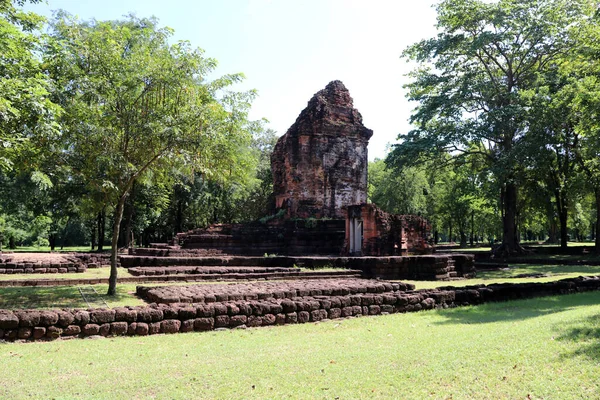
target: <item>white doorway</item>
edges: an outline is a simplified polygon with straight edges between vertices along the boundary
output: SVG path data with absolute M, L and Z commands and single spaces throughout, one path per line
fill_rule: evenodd
M 349 230 L 349 251 L 350 255 L 362 255 L 363 228 L 363 221 L 357 218 L 351 218 L 350 223 Z

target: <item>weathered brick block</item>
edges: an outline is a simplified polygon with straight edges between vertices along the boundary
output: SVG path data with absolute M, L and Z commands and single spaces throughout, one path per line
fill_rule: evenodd
M 128 327 L 128 323 L 124 321 L 119 321 L 121 322 L 112 322 L 110 325 L 110 335 L 119 336 L 124 335 L 127 333 Z
M 160 326 L 160 331 L 163 333 L 172 334 L 170 333 L 175 333 L 179 332 L 181 325 L 181 321 L 177 320 L 170 319 L 161 321 Z

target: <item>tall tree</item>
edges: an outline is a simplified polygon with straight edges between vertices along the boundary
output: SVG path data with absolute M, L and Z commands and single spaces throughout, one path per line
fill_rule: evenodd
M 81 22 L 61 11 L 52 24 L 52 39 L 46 52 L 46 67 L 56 82 L 55 98 L 65 107 L 64 132 L 64 149 L 83 160 L 78 171 L 88 183 L 106 193 L 114 207 L 111 253 L 111 270 L 108 295 L 116 294 L 118 240 L 125 203 L 135 182 L 140 179 L 160 179 L 170 167 L 201 171 L 209 176 L 231 168 L 238 140 L 248 136 L 244 129 L 249 105 L 254 93 L 235 93 L 224 90 L 230 85 L 241 80 L 241 75 L 228 75 L 209 83 L 204 79 L 216 66 L 216 60 L 204 57 L 201 49 L 193 49 L 188 42 L 169 43 L 173 30 L 159 27 L 157 20 L 131 17 L 121 21 L 95 21 Z
M 600 116 L 598 112 L 600 106 L 600 11 L 598 9 L 585 28 L 579 31 L 577 51 L 572 53 L 563 67 L 564 71 L 570 77 L 569 84 L 564 90 L 569 91 L 572 96 L 571 110 L 576 119 L 576 132 L 578 139 L 578 144 L 575 148 L 576 159 L 579 165 L 586 175 L 588 184 L 594 192 L 596 213 L 595 230 L 595 252 L 600 255 L 600 157 Z
M 499 252 L 513 253 L 521 251 L 517 231 L 517 210 L 518 188 L 522 181 L 524 155 L 520 145 L 528 136 L 527 108 L 521 93 L 537 86 L 539 74 L 556 63 L 559 57 L 575 47 L 568 33 L 582 18 L 585 0 L 502 0 L 495 2 L 476 0 L 444 0 L 437 6 L 439 35 L 417 43 L 405 51 L 404 56 L 420 65 L 411 75 L 413 82 L 408 85 L 410 99 L 419 103 L 411 119 L 416 128 L 407 134 L 398 136 L 402 143 L 396 145 L 387 162 L 398 168 L 418 161 L 425 157 L 448 151 L 458 161 L 467 154 L 478 155 L 485 161 L 501 186 L 500 194 L 503 228 L 503 237 Z

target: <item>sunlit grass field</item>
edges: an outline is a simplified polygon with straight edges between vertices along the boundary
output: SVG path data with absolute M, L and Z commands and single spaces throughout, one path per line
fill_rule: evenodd
M 14 249 L 10 249 L 3 247 L 3 252 L 51 252 L 50 246 L 21 246 L 23 247 L 18 247 Z M 54 252 L 90 252 L 91 250 L 90 246 L 71 246 L 62 248 L 62 250 L 59 246 L 54 249 Z M 110 247 L 107 248 L 109 251 Z
M 600 397 L 600 293 L 595 292 L 461 308 L 255 329 L 92 340 L 80 339 L 47 343 L 9 344 L 0 345 L 0 361 L 4 367 L 0 379 L 0 398 L 106 399 L 110 398 L 203 399 L 289 398 L 294 399 L 316 398 L 335 399 L 379 398 L 384 399 L 592 399 Z

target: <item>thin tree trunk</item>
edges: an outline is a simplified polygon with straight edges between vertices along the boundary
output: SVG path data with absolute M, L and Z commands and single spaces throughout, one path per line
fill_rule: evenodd
M 91 249 L 92 251 L 95 250 L 96 244 L 96 228 L 95 224 L 92 223 L 91 228 Z
M 474 244 L 474 237 L 475 233 L 474 232 L 475 228 L 474 227 L 474 211 L 472 211 L 471 214 L 471 218 L 470 237 L 470 245 L 473 246 Z
M 558 210 L 560 229 L 560 241 L 561 249 L 567 249 L 568 235 L 567 226 L 568 210 L 564 194 L 559 191 L 561 190 L 555 190 L 555 197 Z
M 56 242 L 56 235 L 55 233 L 51 233 L 49 237 L 50 250 L 53 251 L 55 250 Z
M 69 224 L 71 220 L 71 217 L 69 216 L 66 221 L 65 226 L 62 233 L 61 250 L 63 250 L 67 239 L 67 231 Z
M 132 236 L 132 231 L 133 221 L 135 210 L 134 204 L 135 190 L 136 185 L 134 180 L 131 187 L 130 193 L 125 203 L 124 208 L 124 215 L 123 219 L 124 221 L 123 228 L 120 234 L 120 238 L 119 242 L 121 247 L 129 248 L 131 246 Z
M 600 254 L 600 188 L 596 188 L 595 190 L 596 208 L 596 222 L 595 227 L 596 225 L 595 244 L 595 252 L 596 254 Z
M 461 248 L 466 247 L 467 243 L 467 236 L 465 231 L 463 231 L 465 230 L 461 228 L 459 229 L 460 241 L 460 246 Z
M 550 220 L 550 223 L 548 235 L 549 235 L 548 242 L 553 244 L 558 243 L 557 232 L 557 225 L 553 215 Z
M 104 207 L 101 212 L 98 213 L 97 223 L 98 231 L 98 252 L 102 252 L 103 250 L 104 243 L 105 239 L 105 224 L 106 208 Z
M 518 241 L 516 236 L 517 192 L 515 184 L 511 183 L 506 185 L 505 191 L 504 206 L 503 231 L 503 246 L 509 251 L 514 251 L 517 249 Z
M 112 296 L 116 295 L 116 289 L 118 274 L 117 266 L 118 258 L 118 242 L 120 230 L 120 226 L 123 215 L 124 204 L 127 197 L 127 190 L 119 199 L 114 215 L 114 220 L 111 247 L 111 269 L 109 279 L 109 287 L 106 295 Z

